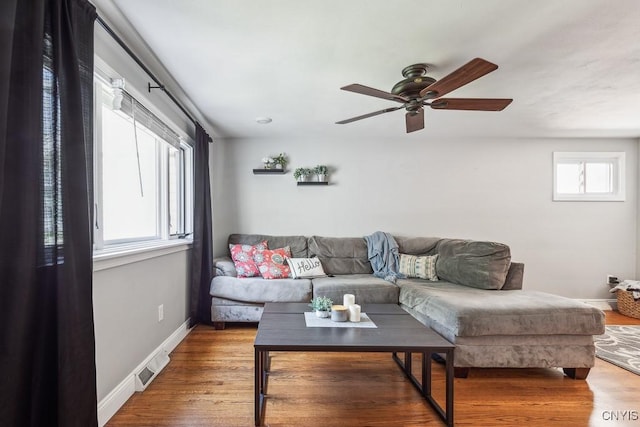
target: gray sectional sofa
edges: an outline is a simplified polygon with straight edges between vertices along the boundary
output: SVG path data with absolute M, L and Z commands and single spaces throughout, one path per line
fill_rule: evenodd
M 308 302 L 314 296 L 327 296 L 338 302 L 346 292 L 354 294 L 357 303 L 394 303 L 456 345 L 454 360 L 456 376 L 465 377 L 471 367 L 495 368 L 560 367 L 570 377 L 584 379 L 594 364 L 595 356 L 593 336 L 604 333 L 604 314 L 601 310 L 575 300 L 545 293 L 522 290 L 524 264 L 512 262 L 509 247 L 501 243 L 422 237 L 395 237 L 400 253 L 414 255 L 438 255 L 436 266 L 438 281 L 402 277 L 393 283 L 374 276 L 364 238 L 306 236 L 274 236 L 250 234 L 231 234 L 229 244 L 256 244 L 266 239 L 270 249 L 289 246 L 293 257 L 302 258 L 317 256 L 328 276 L 310 279 L 287 279 L 237 278 L 233 262 L 228 256 L 214 259 L 215 275 L 211 283 L 212 319 L 216 328 L 224 328 L 224 322 L 259 322 L 264 302 Z

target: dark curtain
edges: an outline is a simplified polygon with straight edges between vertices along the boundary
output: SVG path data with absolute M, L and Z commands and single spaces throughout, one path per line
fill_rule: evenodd
M 209 169 L 209 143 L 210 137 L 200 125 L 196 123 L 196 130 L 194 162 L 194 229 L 192 255 L 190 297 L 190 321 L 191 325 L 198 323 L 211 323 L 211 297 L 209 293 L 213 267 L 212 248 L 212 223 Z
M 1 40 L 0 47 L 0 273 L 0 426 L 69 426 L 88 427 L 97 425 L 95 350 L 92 298 L 92 191 L 93 25 L 96 15 L 94 7 L 85 0 L 1 0 L 0 5 Z

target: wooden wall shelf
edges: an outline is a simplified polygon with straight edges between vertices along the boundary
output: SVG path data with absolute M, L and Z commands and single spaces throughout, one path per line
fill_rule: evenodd
M 253 169 L 253 174 L 259 175 L 266 174 L 285 174 L 287 170 L 281 169 L 272 169 L 260 168 L 258 169 Z
M 298 186 L 302 186 L 311 185 L 311 186 L 316 185 L 326 185 L 330 184 L 326 181 L 318 182 L 320 181 L 298 181 L 297 184 Z

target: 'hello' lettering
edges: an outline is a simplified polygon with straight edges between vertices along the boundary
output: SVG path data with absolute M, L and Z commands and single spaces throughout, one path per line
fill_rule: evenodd
M 320 266 L 320 262 L 318 259 L 314 258 L 315 259 L 307 259 L 299 261 L 296 267 L 298 271 L 307 271 L 312 270 L 317 267 Z

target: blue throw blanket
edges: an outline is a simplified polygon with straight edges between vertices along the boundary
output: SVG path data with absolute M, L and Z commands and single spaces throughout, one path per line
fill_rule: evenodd
M 368 250 L 368 257 L 374 271 L 374 276 L 384 279 L 393 283 L 399 278 L 405 277 L 399 273 L 399 254 L 398 245 L 394 238 L 388 233 L 378 231 L 370 235 L 364 237 Z

